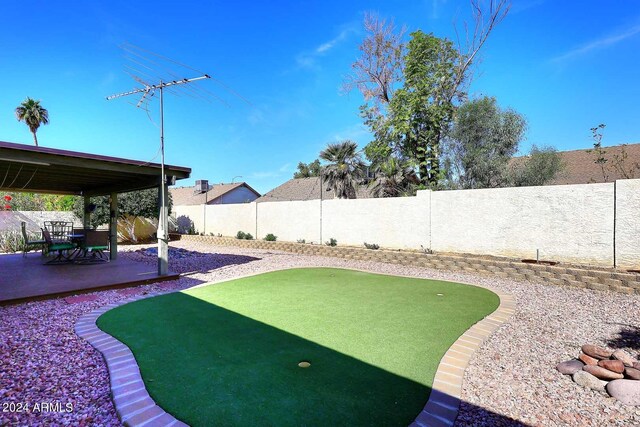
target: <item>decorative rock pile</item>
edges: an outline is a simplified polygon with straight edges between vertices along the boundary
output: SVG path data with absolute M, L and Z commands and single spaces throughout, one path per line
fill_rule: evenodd
M 624 350 L 611 350 L 593 345 L 587 344 L 582 346 L 579 358 L 563 362 L 557 365 L 557 370 L 563 374 L 572 375 L 573 380 L 578 384 L 596 391 L 606 392 L 624 404 L 640 406 L 640 362 Z

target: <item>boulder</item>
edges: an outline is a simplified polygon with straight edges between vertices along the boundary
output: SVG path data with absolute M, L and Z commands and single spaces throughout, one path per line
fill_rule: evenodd
M 584 364 L 581 360 L 573 359 L 563 362 L 559 363 L 556 368 L 559 372 L 563 374 L 572 375 L 577 372 L 582 370 Z
M 582 352 L 579 356 L 579 359 L 583 362 L 588 365 L 597 365 L 598 363 L 598 359 L 595 358 L 590 356 L 583 353 Z
M 586 371 L 582 370 L 577 372 L 573 374 L 572 378 L 574 382 L 584 387 L 586 387 L 596 391 L 605 391 L 605 387 L 600 380 Z
M 613 352 L 611 356 L 612 358 L 623 362 L 625 366 L 632 367 L 633 367 L 634 363 L 639 362 L 633 358 L 630 354 L 623 350 L 619 349 Z
M 588 344 L 582 345 L 582 352 L 594 358 L 601 359 L 606 359 L 610 358 L 613 352 L 602 347 L 594 345 Z
M 640 380 L 640 370 L 635 368 L 627 367 L 626 367 L 624 371 L 625 377 L 634 380 Z
M 604 380 L 609 380 L 620 379 L 624 378 L 624 374 L 614 372 L 597 365 L 585 365 L 582 370 L 591 374 L 597 378 Z
M 607 384 L 606 389 L 609 394 L 624 404 L 636 406 L 640 405 L 640 381 L 624 379 L 618 379 Z
M 625 369 L 624 363 L 619 360 L 601 360 L 598 362 L 598 366 L 605 368 L 616 373 L 624 373 Z

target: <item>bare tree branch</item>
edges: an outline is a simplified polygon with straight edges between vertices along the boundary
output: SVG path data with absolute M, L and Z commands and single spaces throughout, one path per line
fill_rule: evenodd
M 507 15 L 511 7 L 511 0 L 488 0 L 488 7 L 482 5 L 487 3 L 482 0 L 470 0 L 472 10 L 474 26 L 471 37 L 468 25 L 465 21 L 464 25 L 466 36 L 466 46 L 457 45 L 460 56 L 460 61 L 457 69 L 455 82 L 452 93 L 449 96 L 452 101 L 460 92 L 460 88 L 466 83 L 471 80 L 470 70 L 477 58 L 479 52 L 493 30 Z
M 352 65 L 353 72 L 345 78 L 342 88 L 344 92 L 349 92 L 355 88 L 359 90 L 367 101 L 373 100 L 377 104 L 389 104 L 394 91 L 394 85 L 402 80 L 402 74 L 404 50 L 404 45 L 402 41 L 403 36 L 406 31 L 404 27 L 397 31 L 393 21 L 387 22 L 374 14 L 366 13 L 364 20 L 364 28 L 368 34 L 360 46 L 361 56 Z

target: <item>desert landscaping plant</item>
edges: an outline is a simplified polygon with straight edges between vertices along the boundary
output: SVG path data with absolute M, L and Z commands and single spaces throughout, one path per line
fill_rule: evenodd
M 239 240 L 245 239 L 246 233 L 242 231 L 238 231 L 236 235 L 236 239 L 241 239 Z
M 276 241 L 278 237 L 271 233 L 270 233 L 266 235 L 264 239 L 266 241 Z
M 334 238 L 330 238 L 329 241 L 328 241 L 324 243 L 328 246 L 332 246 L 333 247 L 337 246 L 337 240 Z
M 247 240 L 253 240 L 254 238 L 251 233 L 247 233 L 244 235 L 244 239 Z
M 19 231 L 11 230 L 7 230 L 9 231 L 0 232 L 0 252 L 5 253 L 14 253 L 22 250 L 24 245 L 24 239 Z
M 380 247 L 379 245 L 374 243 L 370 244 L 371 243 L 364 242 L 364 246 L 368 249 L 374 250 L 378 250 Z
M 306 243 L 306 240 L 304 239 L 299 239 L 298 238 L 297 243 L 301 243 L 302 244 Z

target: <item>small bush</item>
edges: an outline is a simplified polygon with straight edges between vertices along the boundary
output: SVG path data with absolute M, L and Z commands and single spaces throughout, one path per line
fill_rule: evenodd
M 236 238 L 239 239 L 245 239 L 247 234 L 242 231 L 238 231 L 236 235 Z
M 245 240 L 253 240 L 254 238 L 250 233 L 246 233 L 244 237 Z
M 333 247 L 337 246 L 337 240 L 333 238 L 330 238 L 329 241 L 328 241 L 324 243 L 328 246 L 332 246 Z
M 15 231 L 7 231 L 3 232 L 0 232 L 0 252 L 8 253 L 12 253 L 17 252 L 22 250 L 24 246 L 24 240 L 22 236 L 21 232 Z
M 303 244 L 306 243 L 306 240 L 304 239 L 299 239 L 298 238 L 297 243 Z
M 377 244 L 371 244 L 364 242 L 364 246 L 368 249 L 375 250 L 377 250 L 381 247 Z
M 426 248 L 422 245 L 421 244 L 421 248 L 423 252 L 423 253 L 428 254 L 434 254 L 434 251 L 430 248 Z
M 266 235 L 264 239 L 266 241 L 276 241 L 278 237 L 271 233 L 270 233 Z

